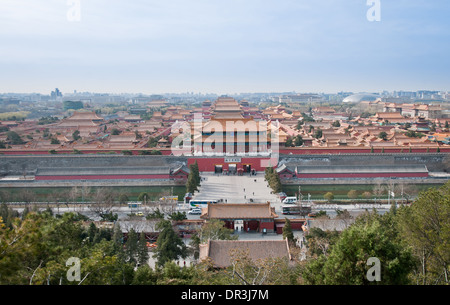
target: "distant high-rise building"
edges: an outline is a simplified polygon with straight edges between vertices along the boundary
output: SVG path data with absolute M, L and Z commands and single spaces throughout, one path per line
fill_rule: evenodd
M 62 97 L 62 95 L 61 91 L 57 88 L 56 87 L 55 91 L 52 91 L 51 94 L 52 99 L 55 99 L 59 97 Z

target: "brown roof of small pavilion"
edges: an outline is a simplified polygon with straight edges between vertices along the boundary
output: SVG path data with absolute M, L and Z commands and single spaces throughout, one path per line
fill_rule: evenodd
M 212 261 L 213 265 L 218 268 L 225 268 L 231 265 L 232 252 L 236 250 L 241 251 L 248 251 L 249 258 L 254 261 L 267 259 L 268 258 L 284 258 L 291 260 L 287 239 L 285 240 L 248 240 L 244 241 L 228 240 L 209 240 L 207 244 L 200 244 L 200 260 L 203 260 L 209 257 Z

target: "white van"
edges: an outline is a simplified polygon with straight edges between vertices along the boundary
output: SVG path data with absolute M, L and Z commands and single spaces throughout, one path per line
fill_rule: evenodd
M 281 202 L 284 204 L 295 204 L 297 202 L 297 198 L 295 197 L 287 197 Z

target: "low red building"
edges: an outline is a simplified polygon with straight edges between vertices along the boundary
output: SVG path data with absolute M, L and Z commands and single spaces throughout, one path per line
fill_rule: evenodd
M 290 221 L 291 227 L 293 231 L 302 231 L 302 228 L 306 222 L 306 220 L 304 219 L 290 219 Z M 281 234 L 283 233 L 283 229 L 285 225 L 286 221 L 285 217 L 284 219 L 275 219 L 275 224 L 276 232 L 277 234 Z
M 206 220 L 217 219 L 225 222 L 225 226 L 230 229 L 248 232 L 262 232 L 273 233 L 275 230 L 274 219 L 279 217 L 271 206 L 269 202 L 265 203 L 239 204 L 208 204 L 207 208 L 203 209 L 201 218 Z

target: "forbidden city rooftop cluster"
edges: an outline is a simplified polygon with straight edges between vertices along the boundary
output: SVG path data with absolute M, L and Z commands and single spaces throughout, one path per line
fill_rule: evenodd
M 281 154 L 351 153 L 367 152 L 439 152 L 450 147 L 448 103 L 406 103 L 379 98 L 361 97 L 357 100 L 348 99 L 342 103 L 325 102 L 309 97 L 306 102 L 286 96 L 260 102 L 223 96 L 213 100 L 205 99 L 201 102 L 170 102 L 162 97 L 147 101 L 134 101 L 130 104 L 110 102 L 95 104 L 85 101 L 64 101 L 53 111 L 57 114 L 33 118 L 32 111 L 0 113 L 0 154 L 50 154 L 85 153 L 137 154 L 172 155 L 172 142 L 183 133 L 188 134 L 192 140 L 185 154 L 208 155 L 211 146 L 216 154 L 268 154 L 275 144 Z M 225 125 L 232 121 L 237 127 L 233 127 L 231 142 Z M 214 150 L 214 145 L 225 143 L 232 149 Z M 274 137 L 273 126 L 277 127 L 278 135 Z M 214 131 L 218 125 L 224 128 L 220 132 Z M 259 123 L 249 126 L 249 122 Z M 238 139 L 240 133 L 243 137 Z

